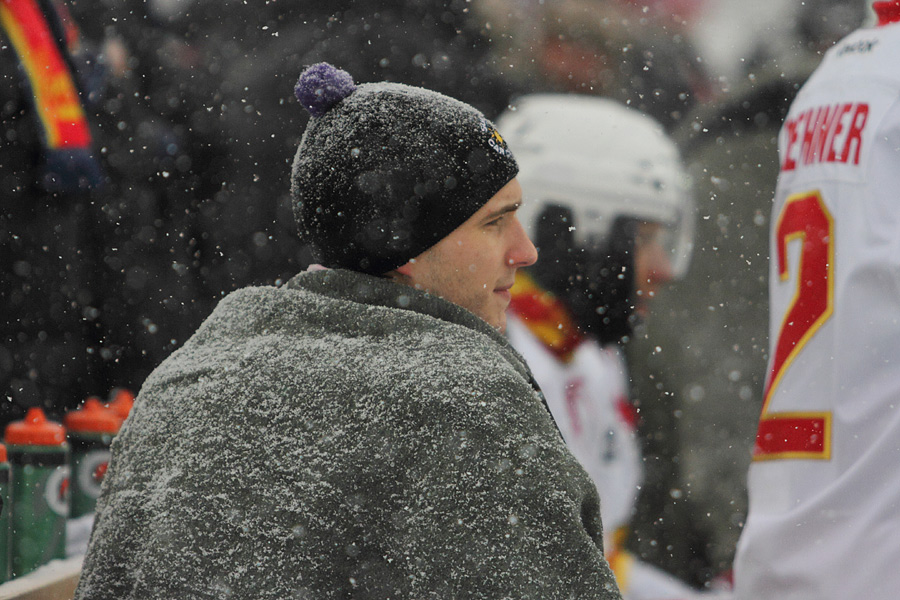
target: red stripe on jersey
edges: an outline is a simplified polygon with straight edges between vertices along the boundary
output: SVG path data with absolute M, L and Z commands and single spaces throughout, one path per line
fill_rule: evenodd
M 629 426 L 632 431 L 636 430 L 639 418 L 639 413 L 635 406 L 631 404 L 625 396 L 619 396 L 616 401 L 616 408 L 621 420 Z
M 778 413 L 763 418 L 760 422 L 753 454 L 754 460 L 794 458 L 803 459 L 817 458 L 826 460 L 830 458 L 830 443 L 831 415 L 827 413 Z

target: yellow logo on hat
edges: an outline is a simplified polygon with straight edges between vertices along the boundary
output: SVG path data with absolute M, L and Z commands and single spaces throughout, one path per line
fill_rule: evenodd
M 484 133 L 489 133 L 488 144 L 493 150 L 504 156 L 512 156 L 506 145 L 504 140 L 497 130 L 492 126 L 489 123 L 486 119 L 482 118 L 481 121 L 481 128 Z

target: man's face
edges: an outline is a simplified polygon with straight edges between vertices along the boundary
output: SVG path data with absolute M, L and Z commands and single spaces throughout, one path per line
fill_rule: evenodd
M 655 295 L 658 288 L 671 280 L 673 276 L 672 265 L 668 254 L 660 240 L 665 231 L 664 227 L 659 223 L 647 222 L 640 222 L 638 226 L 635 238 L 635 290 L 636 294 L 635 313 L 642 318 L 646 318 L 648 311 L 647 305 Z
M 438 243 L 397 270 L 410 285 L 441 297 L 469 310 L 500 331 L 505 331 L 506 323 L 505 311 L 510 301 L 509 288 L 513 285 L 517 268 L 533 265 L 537 258 L 537 252 L 518 220 L 516 212 L 522 200 L 522 190 L 517 180 L 513 179 L 466 221 Z

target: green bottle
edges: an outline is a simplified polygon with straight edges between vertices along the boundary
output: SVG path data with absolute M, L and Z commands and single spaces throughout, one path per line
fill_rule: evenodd
M 70 518 L 77 518 L 93 512 L 100 493 L 101 484 L 110 459 L 110 443 L 120 428 L 122 420 L 115 412 L 103 406 L 98 398 L 89 396 L 81 409 L 67 413 L 64 422 L 71 451 L 71 503 Z
M 7 581 L 11 578 L 10 547 L 10 527 L 11 499 L 10 492 L 11 474 L 10 465 L 7 459 L 7 451 L 5 445 L 0 444 L 0 583 Z
M 12 473 L 11 552 L 12 577 L 20 577 L 55 558 L 65 558 L 66 534 L 66 521 L 69 505 L 68 491 L 69 483 L 69 451 L 64 428 L 61 424 L 47 420 L 43 411 L 36 407 L 28 410 L 24 420 L 11 423 L 6 428 L 5 439 Z

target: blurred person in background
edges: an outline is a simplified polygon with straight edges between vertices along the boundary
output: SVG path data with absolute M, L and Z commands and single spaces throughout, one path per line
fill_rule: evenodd
M 672 575 L 639 560 L 624 547 L 644 473 L 640 445 L 635 431 L 638 415 L 630 400 L 629 380 L 623 350 L 637 320 L 645 317 L 658 290 L 673 278 L 684 276 L 690 256 L 694 223 L 693 197 L 677 148 L 654 119 L 611 100 L 583 96 L 544 94 L 521 97 L 497 122 L 520 161 L 524 203 L 519 215 L 539 248 L 540 259 L 535 266 L 519 271 L 513 288 L 507 336 L 528 362 L 569 447 L 589 472 L 600 494 L 609 559 L 624 598 L 634 600 L 693 598 L 698 592 Z
M 481 0 L 475 7 L 492 26 L 494 46 L 501 65 L 508 68 L 509 75 L 532 92 L 563 92 L 601 96 L 615 99 L 652 116 L 670 131 L 696 103 L 710 101 L 714 96 L 714 89 L 689 34 L 691 18 L 704 6 L 702 1 L 661 1 L 648 3 L 625 0 L 565 0 L 541 3 L 511 3 L 500 0 Z
M 25 1 L 5 4 L 4 11 L 3 82 L 10 93 L 3 107 L 5 144 L 2 149 L 4 199 L 0 232 L 4 239 L 2 301 L 4 306 L 3 343 L 0 359 L 0 384 L 10 403 L 2 404 L 3 422 L 21 416 L 29 406 L 41 406 L 56 416 L 92 395 L 104 395 L 114 387 L 138 387 L 144 376 L 196 327 L 203 296 L 196 280 L 186 276 L 195 260 L 189 210 L 193 191 L 184 129 L 149 106 L 150 96 L 133 70 L 137 60 L 112 31 L 100 26 L 112 11 L 78 3 Z
M 894 363 L 900 353 L 897 322 L 900 275 L 897 190 L 900 186 L 900 71 L 896 59 L 900 50 L 900 1 L 874 2 L 878 26 L 859 29 L 835 44 L 795 97 L 778 138 L 779 171 L 770 224 L 770 355 L 748 482 L 750 508 L 735 559 L 735 595 L 742 599 L 896 598 L 900 583 L 896 538 L 900 531 L 900 489 L 897 474 L 900 387 Z
M 542 3 L 481 1 L 472 7 L 485 15 L 498 61 L 521 86 L 536 90 L 606 96 L 651 115 L 669 131 L 676 131 L 687 114 L 703 104 L 717 101 L 717 86 L 709 79 L 703 58 L 693 46 L 694 25 L 700 22 L 706 3 L 660 1 L 644 9 L 643 4 L 617 1 L 581 0 Z M 636 323 L 636 331 L 625 350 L 631 368 L 633 397 L 642 409 L 638 429 L 646 475 L 632 523 L 636 534 L 628 538 L 627 546 L 645 559 L 700 587 L 718 575 L 723 568 L 711 565 L 707 511 L 695 506 L 681 461 L 680 421 L 680 390 L 664 387 L 655 363 L 669 356 L 669 349 L 683 348 L 682 340 L 660 340 L 656 334 L 659 322 Z
M 98 267 L 103 255 L 97 243 L 99 209 L 94 203 L 96 191 L 107 182 L 95 134 L 94 111 L 103 81 L 102 69 L 92 59 L 90 49 L 61 4 L 25 0 L 0 5 L 0 83 L 3 87 L 2 122 L 3 143 L 0 147 L 0 322 L 0 393 L 7 402 L 0 403 L 0 422 L 5 423 L 24 414 L 28 407 L 72 406 L 103 383 L 102 364 L 98 351 L 104 333 L 95 323 L 95 307 L 102 299 Z

